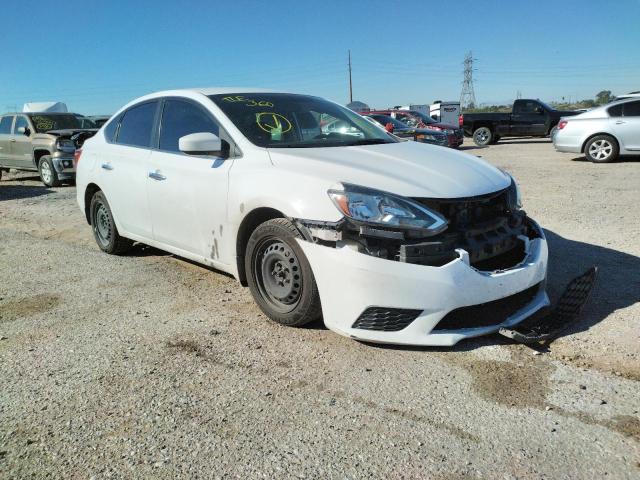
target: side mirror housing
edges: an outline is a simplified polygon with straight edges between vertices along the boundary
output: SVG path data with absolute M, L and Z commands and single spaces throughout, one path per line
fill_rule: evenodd
M 187 135 L 179 138 L 179 150 L 184 153 L 191 155 L 222 155 L 223 146 L 223 142 L 219 137 L 212 133 L 208 132 L 201 132 Z
M 394 129 L 394 125 L 390 122 L 385 125 L 386 132 L 393 133 Z
M 17 133 L 28 136 L 28 132 L 27 128 L 23 127 L 19 127 L 17 130 Z

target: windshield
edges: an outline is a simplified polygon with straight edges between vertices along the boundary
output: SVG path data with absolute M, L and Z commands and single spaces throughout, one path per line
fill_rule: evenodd
M 426 114 L 422 112 L 416 111 L 410 111 L 411 114 L 420 118 L 424 124 L 428 124 L 439 123 Z
M 394 127 L 394 129 L 400 129 L 405 130 L 409 127 L 407 125 L 396 119 L 386 115 L 374 115 L 376 114 L 368 116 L 378 122 L 381 126 L 386 126 L 387 123 L 391 123 Z
M 243 134 L 249 140 L 257 146 L 272 148 L 295 148 L 328 147 L 390 143 L 396 143 L 396 139 L 355 113 L 343 107 L 317 97 L 303 95 L 270 93 L 247 93 L 243 94 L 220 94 L 208 96 L 227 116 Z
M 80 122 L 74 115 L 68 114 L 58 114 L 54 115 L 50 114 L 35 114 L 29 116 L 37 133 L 41 133 L 53 130 L 74 129 L 82 128 Z

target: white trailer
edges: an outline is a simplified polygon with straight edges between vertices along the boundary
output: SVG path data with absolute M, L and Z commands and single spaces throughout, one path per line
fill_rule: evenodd
M 430 108 L 429 115 L 434 119 L 441 123 L 455 126 L 459 125 L 459 118 L 461 111 L 460 106 L 460 102 L 456 101 L 446 101 L 442 102 L 437 102 L 431 105 Z

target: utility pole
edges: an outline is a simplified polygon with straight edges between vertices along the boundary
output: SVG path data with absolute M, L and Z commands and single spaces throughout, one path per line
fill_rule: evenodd
M 476 103 L 473 81 L 473 60 L 472 53 L 470 50 L 466 55 L 463 63 L 464 65 L 464 77 L 460 99 L 461 109 L 475 107 Z
M 519 89 L 517 92 L 517 99 L 521 99 L 522 97 L 521 91 Z
M 351 75 L 352 70 L 351 59 L 350 50 L 348 50 L 348 63 L 349 83 L 349 95 L 350 103 L 354 102 L 353 101 L 352 86 L 352 73 Z

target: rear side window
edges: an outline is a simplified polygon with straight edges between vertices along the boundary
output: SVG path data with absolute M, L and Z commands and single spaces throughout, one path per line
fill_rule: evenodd
M 219 136 L 219 126 L 208 113 L 201 108 L 191 102 L 173 99 L 167 99 L 164 104 L 159 142 L 159 149 L 172 152 L 179 152 L 179 138 L 194 133 L 208 132 Z
M 108 142 L 115 142 L 115 139 L 118 125 L 120 121 L 120 117 L 116 118 L 115 118 L 105 127 L 104 132 L 105 137 Z
M 632 117 L 640 116 L 640 101 L 634 101 L 636 102 L 632 102 L 624 104 L 624 115 L 625 117 L 629 117 L 634 116 Z
M 118 144 L 150 148 L 151 144 L 152 131 L 155 117 L 157 102 L 148 102 L 128 109 L 123 115 L 121 120 L 117 140 Z
M 0 121 L 0 134 L 10 134 L 11 132 L 11 128 L 13 120 L 13 116 L 4 116 Z
M 623 105 L 619 104 L 609 108 L 607 111 L 610 116 L 613 117 L 618 117 L 622 116 L 622 109 Z

